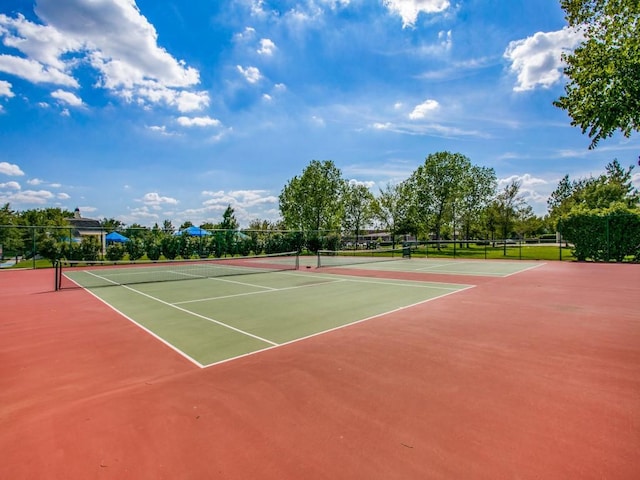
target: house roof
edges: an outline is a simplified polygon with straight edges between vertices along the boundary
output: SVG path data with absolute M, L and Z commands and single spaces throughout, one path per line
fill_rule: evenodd
M 77 207 L 74 213 L 74 217 L 66 219 L 70 225 L 75 228 L 74 235 L 94 235 L 102 233 L 102 226 L 99 220 L 92 219 L 86 218 L 81 217 L 80 212 Z

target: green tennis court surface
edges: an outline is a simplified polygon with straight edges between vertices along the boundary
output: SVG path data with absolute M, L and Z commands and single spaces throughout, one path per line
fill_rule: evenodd
M 139 284 L 89 288 L 94 295 L 198 365 L 206 366 L 295 341 L 451 294 L 470 287 L 465 285 L 374 279 L 333 275 L 300 271 L 278 271 L 264 273 Z M 64 274 L 81 285 L 82 280 L 96 275 L 88 270 L 72 270 Z M 105 275 L 103 271 L 98 271 L 97 275 Z
M 399 256 L 390 258 L 378 257 L 373 257 L 368 261 L 365 253 L 358 256 L 351 256 L 347 255 L 322 259 L 320 263 L 330 268 L 353 268 L 369 270 L 444 274 L 481 276 L 504 277 L 544 265 L 540 262 L 486 260 L 472 260 L 416 258 L 404 259 Z

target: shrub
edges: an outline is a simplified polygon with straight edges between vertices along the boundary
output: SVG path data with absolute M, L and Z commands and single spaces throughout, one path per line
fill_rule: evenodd
M 143 242 L 138 238 L 132 238 L 125 244 L 127 252 L 129 256 L 129 260 L 134 261 L 141 258 L 145 254 L 145 250 Z
M 154 239 L 145 242 L 145 248 L 146 254 L 149 259 L 153 261 L 157 261 L 160 257 L 162 252 L 162 248 L 160 243 Z
M 115 243 L 108 246 L 106 250 L 105 258 L 110 261 L 119 261 L 123 259 L 126 252 L 125 247 L 119 243 Z

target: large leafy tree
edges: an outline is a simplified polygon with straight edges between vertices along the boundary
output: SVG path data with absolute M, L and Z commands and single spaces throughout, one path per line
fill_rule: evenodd
M 407 193 L 409 189 L 405 183 L 394 184 L 388 183 L 385 188 L 381 190 L 373 205 L 374 215 L 384 229 L 391 233 L 394 245 L 396 236 L 400 234 L 412 232 L 412 234 L 414 229 L 409 226 L 409 203 L 407 200 Z
M 560 0 L 569 25 L 582 31 L 586 39 L 573 53 L 565 56 L 566 66 L 564 71 L 569 80 L 565 88 L 565 94 L 553 103 L 566 111 L 572 117 L 572 125 L 580 127 L 591 139 L 590 148 L 594 148 L 600 140 L 609 137 L 619 129 L 626 137 L 640 128 L 640 4 L 637 0 Z
M 331 160 L 322 161 L 314 160 L 303 170 L 301 177 L 296 176 L 285 185 L 279 197 L 279 207 L 284 222 L 287 228 L 308 232 L 325 230 L 334 231 L 339 229 L 343 217 L 342 198 L 345 187 L 345 182 L 340 171 Z
M 356 237 L 356 244 L 363 228 L 371 222 L 374 216 L 373 211 L 374 196 L 364 184 L 348 183 L 345 188 L 343 199 L 344 215 L 343 228 L 354 233 Z
M 495 195 L 497 186 L 497 181 L 495 172 L 493 168 L 472 165 L 465 173 L 462 180 L 460 195 L 456 202 L 456 208 L 463 234 L 465 239 L 470 239 L 474 228 L 479 229 L 483 210 L 487 207 Z
M 23 241 L 21 233 L 17 226 L 19 222 L 19 219 L 16 212 L 12 210 L 9 203 L 5 203 L 0 210 L 0 246 L 2 246 L 2 256 L 15 253 L 23 248 Z
M 572 181 L 567 175 L 561 179 L 556 189 L 551 195 L 548 202 L 550 216 L 554 221 L 576 212 L 587 212 L 595 210 L 611 208 L 616 205 L 629 209 L 637 209 L 640 199 L 640 193 L 633 185 L 632 178 L 633 166 L 624 169 L 616 159 L 605 166 L 605 173 L 598 176 Z
M 425 162 L 416 169 L 406 182 L 411 198 L 412 214 L 417 224 L 422 226 L 425 234 L 433 233 L 438 241 L 440 239 L 442 227 L 453 218 L 455 202 L 462 196 L 464 181 L 471 169 L 471 162 L 464 154 L 445 152 L 432 153 L 426 158 Z
M 514 229 L 517 219 L 527 217 L 528 206 L 520 193 L 521 182 L 516 180 L 511 180 L 495 198 L 490 209 L 493 215 L 493 220 L 495 226 L 501 234 L 502 238 L 506 240 L 511 234 Z M 506 241 L 504 244 L 504 253 L 506 256 Z

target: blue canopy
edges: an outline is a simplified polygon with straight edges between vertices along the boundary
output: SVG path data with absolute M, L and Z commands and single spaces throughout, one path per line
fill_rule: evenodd
M 181 231 L 180 234 L 184 234 L 192 236 L 197 236 L 201 237 L 202 236 L 211 235 L 211 232 L 208 231 L 199 227 L 193 226 L 191 226 Z
M 128 242 L 130 238 L 128 238 L 123 235 L 115 231 L 108 234 L 107 234 L 105 238 L 108 243 L 121 243 Z

